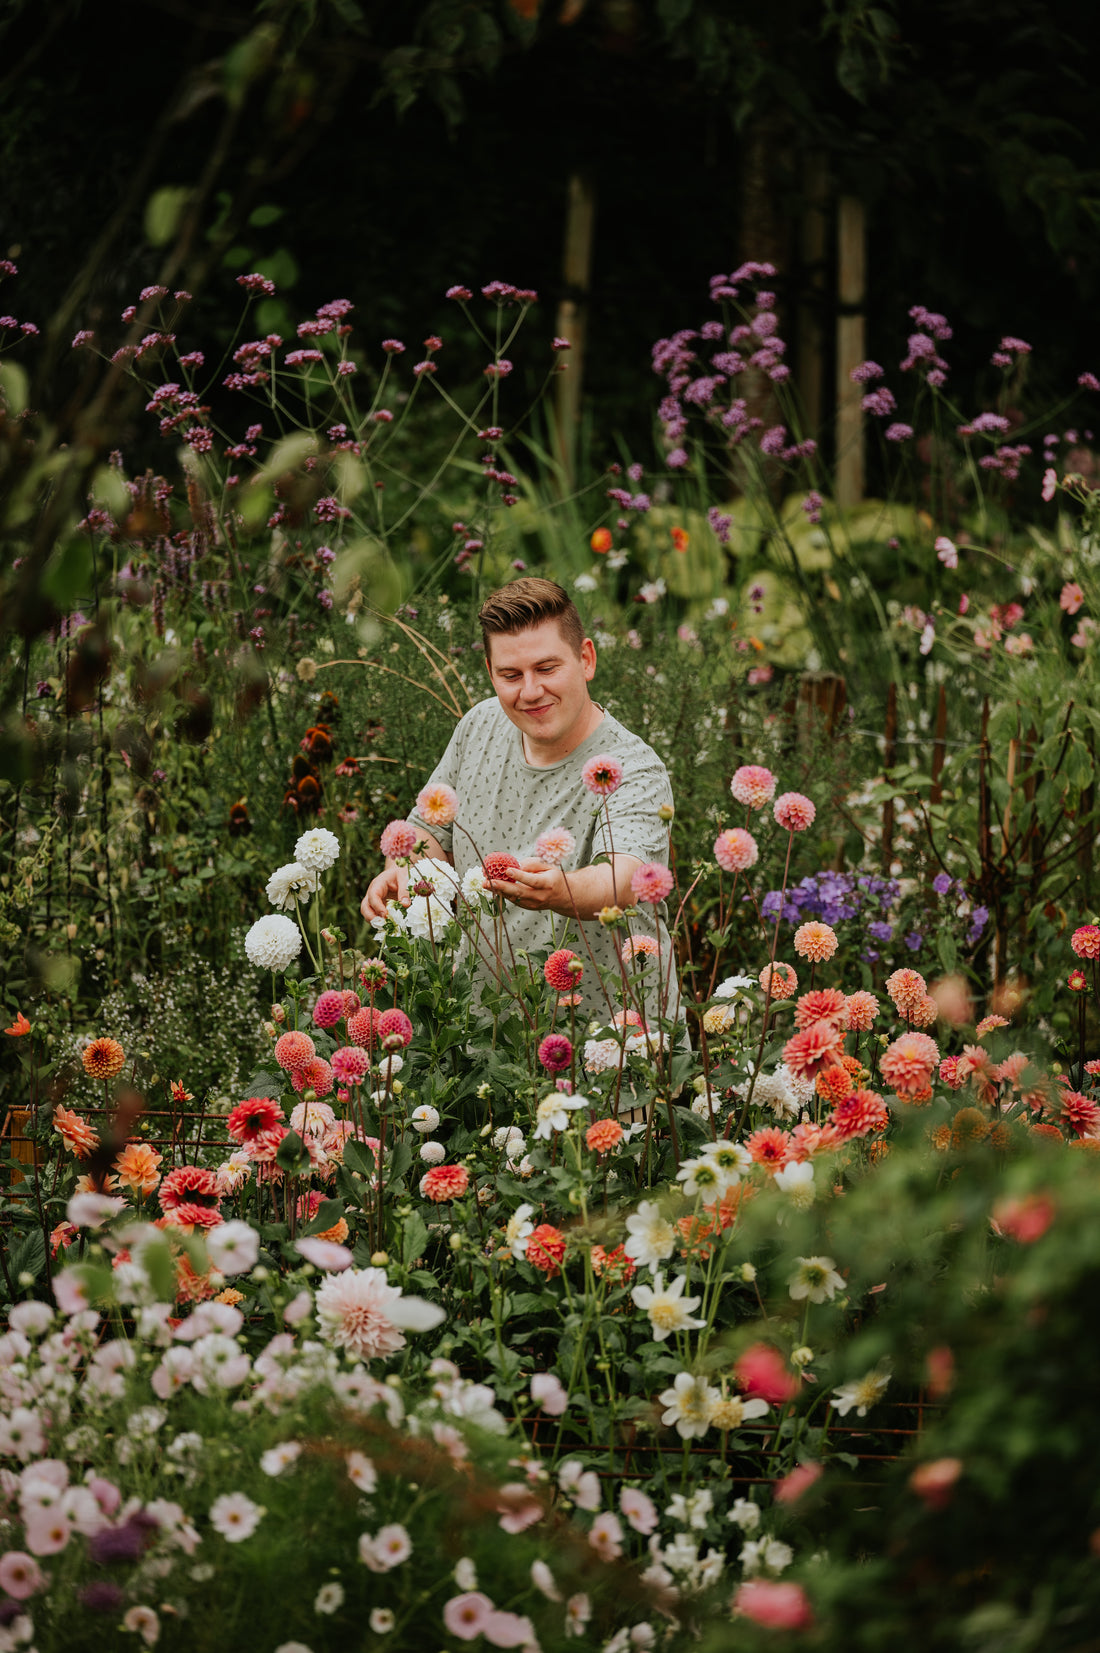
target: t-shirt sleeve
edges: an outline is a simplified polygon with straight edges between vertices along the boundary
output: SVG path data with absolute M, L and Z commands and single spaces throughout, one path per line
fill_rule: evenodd
M 617 753 L 623 763 L 624 775 L 622 783 L 607 801 L 607 814 L 610 818 L 610 838 L 604 811 L 597 818 L 594 851 L 632 855 L 645 862 L 668 863 L 668 827 L 657 813 L 662 805 L 672 805 L 672 792 L 667 770 L 656 754 L 649 750 L 648 757 L 641 757 L 636 753 Z
M 468 714 L 457 725 L 444 752 L 426 785 L 440 783 L 448 785 L 461 795 L 459 783 L 467 731 Z M 407 813 L 406 819 L 413 825 L 430 834 L 447 854 L 452 854 L 453 836 L 453 826 L 431 826 L 417 813 L 415 807 Z

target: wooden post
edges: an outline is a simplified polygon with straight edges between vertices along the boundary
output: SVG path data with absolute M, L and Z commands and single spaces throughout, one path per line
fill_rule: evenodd
M 568 182 L 563 263 L 563 294 L 556 317 L 556 335 L 570 340 L 571 350 L 562 353 L 556 384 L 555 404 L 559 458 L 569 487 L 574 483 L 576 471 L 576 443 L 580 417 L 595 211 L 595 190 L 591 179 L 579 173 L 573 173 Z
M 805 435 L 818 437 L 824 411 L 825 372 L 823 319 L 827 287 L 828 215 L 828 170 L 824 154 L 817 152 L 806 157 L 804 168 L 804 193 L 801 229 L 801 256 L 804 298 L 797 311 L 796 370 L 800 397 L 805 418 Z
M 837 278 L 839 310 L 836 343 L 836 499 L 841 508 L 859 504 L 864 493 L 864 419 L 861 405 L 863 386 L 851 383 L 851 370 L 865 359 L 865 321 L 863 310 L 866 294 L 866 232 L 864 206 L 857 197 L 842 196 L 838 203 L 838 259 Z

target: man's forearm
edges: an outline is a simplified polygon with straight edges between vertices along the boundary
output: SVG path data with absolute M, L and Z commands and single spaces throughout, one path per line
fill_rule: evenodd
M 584 921 L 594 920 L 604 908 L 615 905 L 626 906 L 632 904 L 631 877 L 642 863 L 636 857 L 617 855 L 612 863 L 603 863 L 562 873 L 564 887 L 561 896 L 553 902 L 552 909 L 563 916 L 575 916 Z

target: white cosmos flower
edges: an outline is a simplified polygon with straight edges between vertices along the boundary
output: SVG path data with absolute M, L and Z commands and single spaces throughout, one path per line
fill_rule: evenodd
M 752 1168 L 752 1159 L 747 1149 L 740 1143 L 721 1139 L 705 1143 L 699 1152 L 710 1159 L 721 1168 L 728 1178 L 731 1185 L 739 1180 L 741 1175 Z
M 558 1475 L 559 1487 L 571 1497 L 578 1508 L 591 1512 L 599 1510 L 601 1499 L 600 1481 L 594 1471 L 585 1470 L 580 1460 L 570 1459 L 559 1466 Z
M 624 1244 L 625 1253 L 639 1266 L 652 1268 L 672 1255 L 677 1235 L 674 1225 L 663 1215 L 657 1203 L 652 1201 L 642 1201 L 635 1212 L 626 1217 L 627 1238 Z
M 550 1601 L 561 1601 L 561 1595 L 551 1570 L 547 1563 L 539 1558 L 531 1563 L 530 1573 L 533 1585 Z
M 371 1459 L 357 1450 L 352 1450 L 347 1454 L 346 1461 L 348 1476 L 352 1483 L 361 1491 L 368 1494 L 376 1490 L 377 1484 L 377 1473 Z
M 655 1271 L 653 1286 L 637 1285 L 632 1290 L 632 1300 L 649 1316 L 654 1340 L 665 1340 L 671 1333 L 706 1327 L 706 1320 L 691 1317 L 689 1311 L 697 1307 L 701 1301 L 700 1297 L 684 1298 L 686 1276 L 677 1276 L 666 1289 L 661 1271 Z
M 836 1272 L 833 1259 L 821 1256 L 807 1258 L 795 1258 L 798 1268 L 789 1278 L 789 1293 L 793 1300 L 808 1300 L 812 1303 L 819 1304 L 834 1297 L 837 1291 L 845 1289 L 846 1283 L 842 1276 Z
M 260 1458 L 260 1466 L 263 1472 L 271 1477 L 278 1477 L 297 1460 L 302 1450 L 301 1444 L 295 1441 L 286 1441 L 278 1444 L 264 1452 Z
M 247 933 L 244 944 L 247 957 L 255 967 L 276 972 L 285 970 L 302 949 L 302 938 L 299 928 L 292 920 L 280 914 L 268 914 L 257 921 Z
M 553 1131 L 562 1131 L 568 1128 L 570 1111 L 587 1107 L 589 1103 L 588 1099 L 581 1095 L 569 1095 L 552 1091 L 539 1102 L 536 1112 L 537 1124 L 533 1134 L 536 1139 L 549 1139 Z
M 67 1220 L 76 1227 L 100 1227 L 126 1207 L 126 1199 L 93 1192 L 74 1194 L 69 1200 L 66 1211 Z
M 773 1180 L 776 1187 L 789 1198 L 797 1210 L 808 1209 L 813 1203 L 815 1195 L 814 1184 L 814 1167 L 809 1161 L 799 1162 L 792 1161 L 775 1174 Z
M 222 1495 L 215 1500 L 209 1512 L 211 1524 L 228 1542 L 240 1542 L 251 1536 L 265 1512 L 264 1508 L 254 1502 L 243 1492 Z
M 308 897 L 318 889 L 320 875 L 297 861 L 279 867 L 270 877 L 265 888 L 268 899 L 272 906 L 288 911 L 294 908 L 296 898 Z
M 250 1271 L 256 1264 L 259 1254 L 260 1242 L 258 1233 L 245 1221 L 230 1220 L 207 1232 L 206 1241 L 208 1255 L 215 1268 L 224 1275 L 234 1275 Z
M 314 1611 L 320 1614 L 331 1615 L 338 1611 L 343 1605 L 345 1598 L 345 1592 L 343 1586 L 338 1582 L 330 1582 L 320 1587 L 314 1602 Z
M 534 1225 L 529 1220 L 533 1212 L 533 1206 L 529 1204 L 521 1204 L 509 1219 L 505 1232 L 505 1242 L 514 1258 L 521 1259 L 526 1255 L 528 1238 L 532 1234 Z
M 890 1381 L 890 1372 L 882 1368 L 876 1368 L 866 1374 L 861 1379 L 839 1386 L 833 1390 L 833 1406 L 838 1415 L 845 1416 L 854 1408 L 860 1417 L 865 1416 L 868 1409 L 880 1400 Z
M 322 828 L 314 828 L 300 836 L 295 846 L 295 859 L 309 870 L 316 873 L 324 872 L 334 865 L 340 854 L 339 840 L 332 832 Z
M 721 1398 L 718 1388 L 707 1384 L 705 1378 L 688 1372 L 679 1372 L 672 1386 L 660 1394 L 659 1401 L 666 1409 L 662 1415 L 662 1423 L 673 1426 L 684 1440 L 701 1437 L 709 1427 L 715 1405 Z

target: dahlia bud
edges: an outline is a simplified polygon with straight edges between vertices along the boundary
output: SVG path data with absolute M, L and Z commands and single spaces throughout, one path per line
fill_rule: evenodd
M 617 905 L 610 905 L 601 909 L 597 915 L 598 922 L 605 927 L 614 926 L 623 916 L 623 910 Z
M 389 1258 L 388 1253 L 384 1250 L 380 1250 L 373 1253 L 370 1258 L 371 1266 L 378 1267 L 386 1267 L 389 1262 Z
M 740 1273 L 742 1281 L 747 1284 L 753 1283 L 756 1279 L 756 1268 L 750 1263 L 747 1262 L 741 1265 Z
M 282 1003 L 272 1005 L 270 1014 L 273 1022 L 281 1025 L 285 1020 L 286 1013 Z
M 808 1346 L 803 1345 L 796 1348 L 792 1351 L 790 1358 L 791 1364 L 799 1368 L 804 1368 L 812 1362 L 814 1357 L 814 1351 Z
M 659 808 L 657 813 L 660 819 L 666 823 L 670 822 L 674 819 L 675 811 L 673 805 L 669 804 L 662 804 Z

